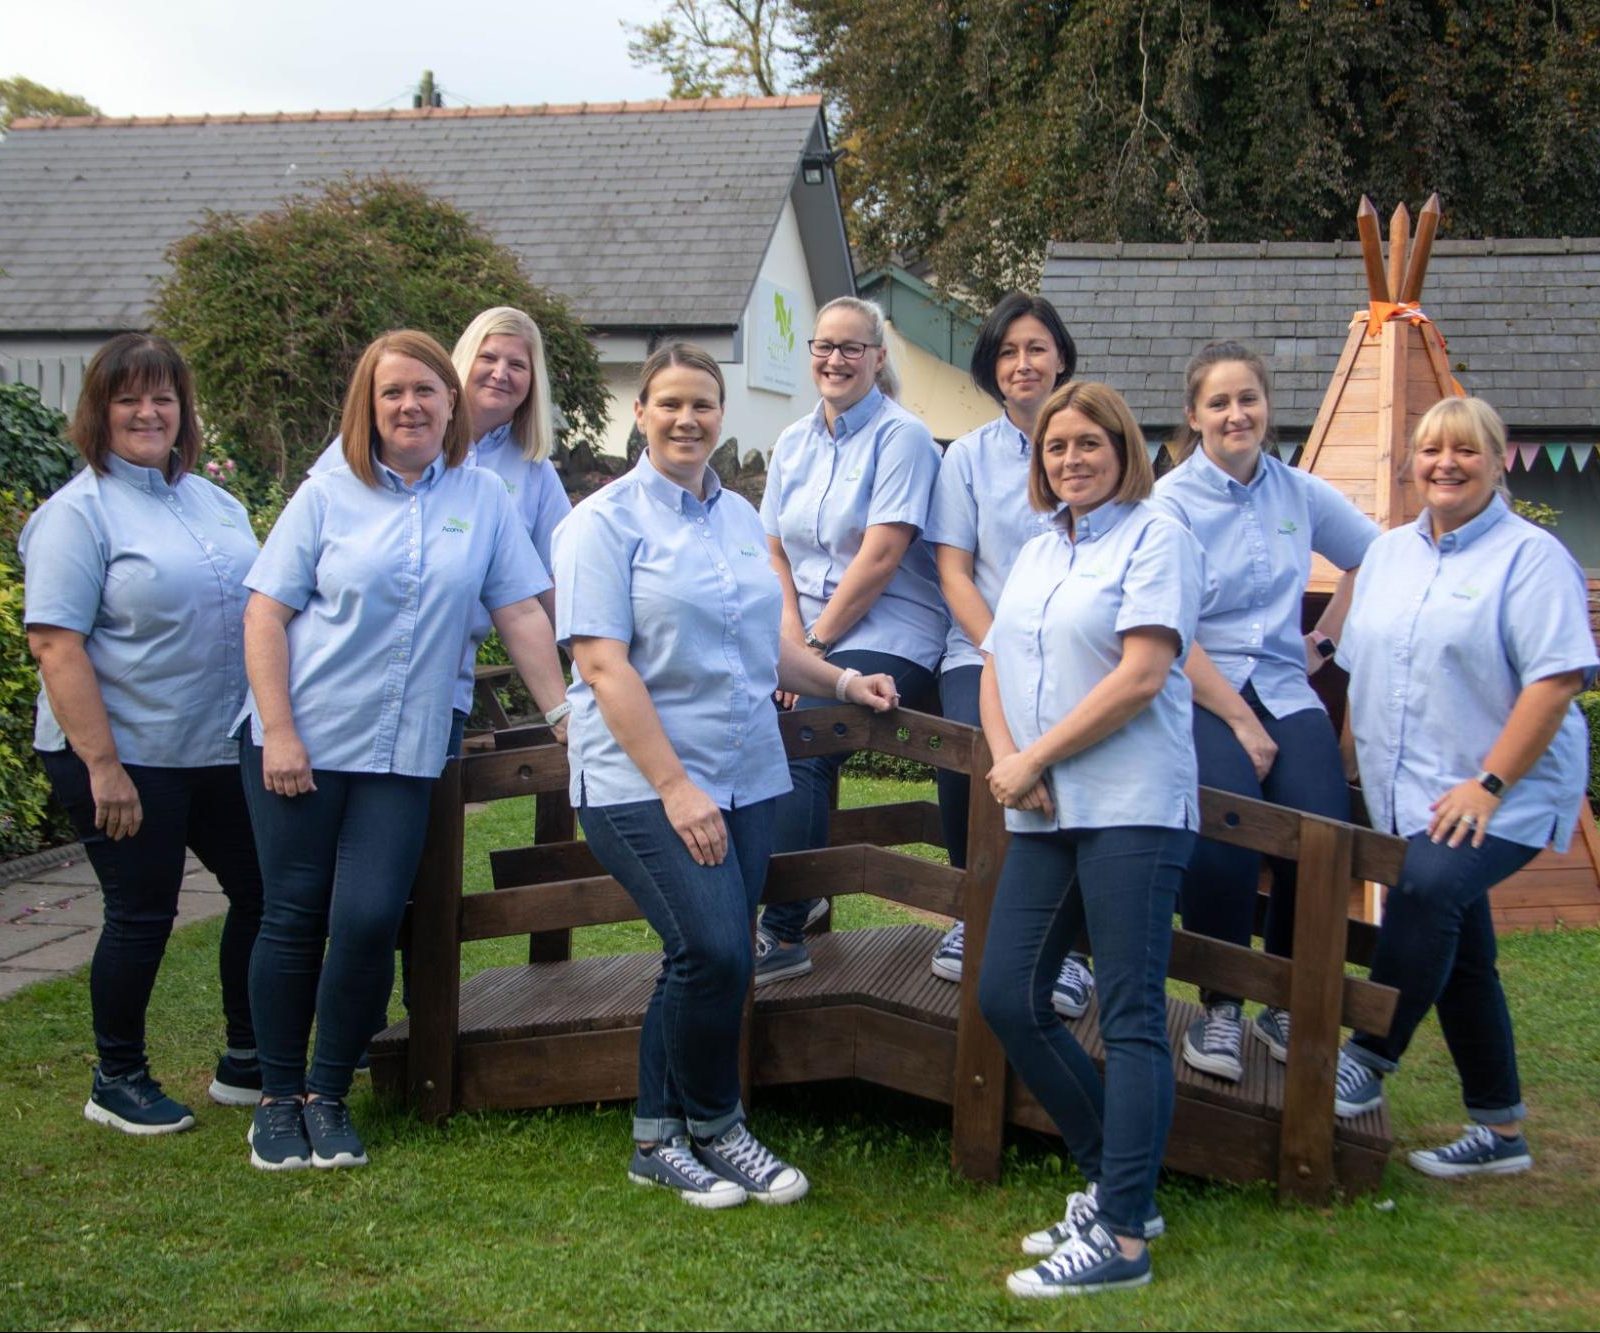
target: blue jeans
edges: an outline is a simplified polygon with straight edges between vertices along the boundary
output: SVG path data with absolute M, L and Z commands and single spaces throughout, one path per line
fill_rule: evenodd
M 1538 850 L 1489 835 L 1482 847 L 1435 845 L 1424 831 L 1410 837 L 1399 883 L 1386 896 L 1383 921 L 1370 972 L 1371 981 L 1398 988 L 1401 996 L 1387 1037 L 1356 1031 L 1345 1049 L 1355 1060 L 1381 1073 L 1393 1072 L 1428 1008 L 1437 1006 L 1440 1025 L 1461 1080 L 1464 1103 L 1472 1119 L 1485 1124 L 1514 1123 L 1524 1118 L 1510 1014 L 1496 966 L 1497 946 L 1488 898 L 1492 887 L 1525 866 Z
M 970 781 L 966 773 L 938 769 L 936 780 L 943 832 L 951 866 L 960 870 L 966 867 Z M 979 698 L 982 666 L 970 665 L 946 670 L 939 677 L 940 702 L 944 719 L 980 726 Z
M 315 791 L 289 798 L 271 793 L 263 785 L 261 750 L 246 737 L 241 740 L 241 765 L 266 888 L 262 924 L 251 961 L 250 990 L 266 1096 L 290 1096 L 308 1092 L 343 1098 L 373 1030 L 373 1018 L 392 987 L 395 943 L 425 839 L 433 778 L 314 770 Z M 306 1058 L 313 1018 L 317 1033 L 315 1058 L 307 1075 Z
M 233 767 L 180 768 L 124 765 L 140 796 L 144 820 L 134 837 L 113 841 L 97 830 L 87 768 L 74 752 L 67 750 L 38 753 L 55 793 L 81 839 L 102 890 L 104 922 L 90 968 L 90 996 L 96 1045 L 103 1075 L 114 1078 L 145 1068 L 145 1014 L 176 915 L 188 846 L 216 877 L 229 903 L 218 957 L 227 1046 L 245 1051 L 256 1046 L 246 978 L 262 912 L 262 881 L 243 792 Z
M 1191 831 L 1137 826 L 1012 835 L 996 892 L 979 983 L 980 1010 L 1006 1050 L 1007 1058 L 1052 1119 L 1085 1178 L 1098 1184 L 1099 1214 L 1116 1235 L 1139 1239 L 1150 1212 L 1173 1109 L 1174 1079 L 1167 1034 L 1165 983 L 1179 882 L 1196 838 Z M 1051 989 L 1070 946 L 1086 925 L 1094 957 L 1101 1033 L 1106 1053 L 1104 1081 L 1088 1055 L 1051 1008 Z
M 579 818 L 591 849 L 605 869 L 620 882 L 664 942 L 663 964 L 643 1021 L 639 1050 L 638 1098 L 632 1136 L 639 1142 L 662 1141 L 688 1132 L 700 1138 L 714 1137 L 744 1118 L 739 1082 L 739 1054 L 743 1007 L 753 968 L 751 928 L 770 857 L 774 799 L 722 812 L 730 841 L 727 855 L 719 867 L 696 864 L 657 800 L 602 806 L 581 805 Z
M 1274 764 L 1264 780 L 1257 780 L 1251 761 L 1224 720 L 1198 705 L 1193 709 L 1193 726 L 1200 784 L 1344 822 L 1350 819 L 1349 791 L 1335 733 L 1326 712 L 1312 707 L 1276 719 L 1261 705 L 1248 681 L 1241 693 L 1279 749 Z M 1207 839 L 1198 840 L 1181 891 L 1183 926 L 1190 931 L 1249 948 L 1254 927 L 1261 860 L 1259 852 Z M 1263 938 L 1266 952 L 1282 956 L 1292 955 L 1296 868 L 1294 862 L 1272 858 L 1273 884 Z M 1203 992 L 1206 1003 L 1240 998 L 1213 992 Z
M 843 753 L 792 761 L 789 766 L 793 790 L 777 799 L 773 835 L 773 851 L 785 852 L 825 848 L 829 841 L 830 798 L 835 777 L 850 755 Z M 927 712 L 937 697 L 933 673 L 910 660 L 891 654 L 868 650 L 848 650 L 831 654 L 826 661 L 839 668 L 853 668 L 865 675 L 881 673 L 893 676 L 904 707 Z M 769 906 L 762 916 L 762 925 L 782 942 L 793 943 L 802 940 L 805 920 L 814 900 L 803 900 Z M 796 710 L 834 706 L 835 700 L 802 698 Z

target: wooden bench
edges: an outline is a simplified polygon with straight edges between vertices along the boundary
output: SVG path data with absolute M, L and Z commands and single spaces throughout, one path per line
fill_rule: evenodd
M 467 1109 L 537 1107 L 628 1099 L 636 1094 L 637 1031 L 661 961 L 658 953 L 572 959 L 572 929 L 639 918 L 633 903 L 574 834 L 565 751 L 527 732 L 498 735 L 502 748 L 451 764 L 437 783 L 411 917 L 413 1015 L 373 1039 L 373 1081 L 433 1120 Z M 750 1088 L 854 1077 L 951 1106 L 953 1167 L 975 1180 L 997 1180 L 1006 1123 L 1053 1132 L 1040 1107 L 1006 1066 L 1002 1050 L 978 1012 L 976 988 L 987 921 L 1007 836 L 983 779 L 991 760 L 980 732 L 906 710 L 875 717 L 841 706 L 782 718 L 785 745 L 792 757 L 867 749 L 973 773 L 968 867 L 964 872 L 894 849 L 907 843 L 942 843 L 937 805 L 920 800 L 834 812 L 829 848 L 774 857 L 763 900 L 772 902 L 863 892 L 967 923 L 965 973 L 960 986 L 935 979 L 928 966 L 941 929 L 919 924 L 826 933 L 812 942 L 813 973 L 762 987 L 749 1003 L 742 1074 Z M 1233 1180 L 1275 1179 L 1282 1195 L 1324 1201 L 1337 1186 L 1353 1193 L 1376 1188 L 1392 1142 L 1386 1109 L 1336 1124 L 1331 1107 L 1340 1024 L 1386 1032 L 1396 993 L 1345 973 L 1345 962 L 1368 958 L 1376 932 L 1346 916 L 1352 880 L 1394 881 L 1404 852 L 1401 840 L 1253 801 L 1202 791 L 1203 832 L 1300 863 L 1293 961 L 1176 931 L 1169 975 L 1289 1009 L 1293 1020 L 1289 1064 L 1279 1066 L 1256 1040 L 1245 1041 L 1245 1078 L 1235 1085 L 1192 1070 L 1178 1056 L 1183 1030 L 1200 1011 L 1191 1003 L 1168 1001 L 1178 1098 L 1166 1162 L 1184 1172 Z M 535 845 L 491 853 L 494 892 L 462 896 L 464 804 L 536 794 Z M 461 978 L 461 946 L 470 941 L 528 934 L 530 962 Z M 1093 1005 L 1071 1028 L 1098 1061 L 1101 1051 Z

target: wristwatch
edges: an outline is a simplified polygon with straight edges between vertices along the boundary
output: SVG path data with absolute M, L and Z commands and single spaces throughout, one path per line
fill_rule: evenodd
M 1490 794 L 1497 797 L 1501 796 L 1505 787 L 1505 783 L 1501 778 L 1487 770 L 1478 772 L 1475 779 L 1480 786 Z
M 831 651 L 832 645 L 819 638 L 812 629 L 807 629 L 804 643 L 806 648 L 820 651 L 824 656 Z
M 1332 659 L 1337 651 L 1337 644 L 1333 639 L 1314 629 L 1310 634 L 1316 652 L 1324 659 Z

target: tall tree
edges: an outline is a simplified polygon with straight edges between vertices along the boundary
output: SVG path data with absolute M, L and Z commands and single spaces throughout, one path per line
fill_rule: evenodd
M 670 95 L 677 99 L 749 93 L 771 96 L 784 92 L 797 71 L 798 50 L 792 31 L 792 6 L 790 0 L 669 0 L 660 19 L 647 25 L 623 24 L 633 35 L 628 44 L 629 57 L 636 66 L 657 68 L 671 77 Z
M 0 135 L 17 119 L 47 116 L 80 116 L 100 114 L 99 109 L 82 97 L 55 90 L 18 75 L 8 79 L 0 79 Z

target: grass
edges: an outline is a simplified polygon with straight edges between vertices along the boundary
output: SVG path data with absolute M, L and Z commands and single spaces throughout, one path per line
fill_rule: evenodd
M 1156 1244 L 1154 1286 L 1088 1303 L 1019 1303 L 1003 1293 L 1003 1275 L 1021 1262 L 1016 1238 L 1058 1216 L 1064 1192 L 1080 1182 L 1047 1140 L 1022 1135 L 1009 1147 L 1003 1186 L 985 1189 L 950 1176 L 946 1117 L 931 1106 L 854 1084 L 761 1094 L 757 1131 L 812 1175 L 813 1195 L 792 1209 L 745 1208 L 708 1216 L 627 1183 L 628 1107 L 462 1116 L 435 1130 L 359 1091 L 352 1102 L 375 1161 L 366 1171 L 268 1176 L 246 1166 L 246 1114 L 203 1101 L 220 1035 L 215 961 L 219 924 L 210 921 L 174 936 L 151 1009 L 152 1062 L 171 1090 L 197 1107 L 199 1129 L 170 1139 L 139 1142 L 81 1119 L 92 1058 L 83 975 L 35 987 L 0 1004 L 0 1103 L 11 1122 L 0 1149 L 0 1328 L 444 1327 L 653 1328 L 879 1327 L 1594 1328 L 1600 1320 L 1600 1149 L 1594 1125 L 1600 1041 L 1594 1021 L 1593 978 L 1600 973 L 1600 930 L 1562 931 L 1507 939 L 1501 963 L 1517 1017 L 1537 1170 L 1522 1177 L 1451 1184 L 1424 1179 L 1402 1165 L 1403 1150 L 1453 1137 L 1461 1117 L 1451 1067 L 1430 1020 L 1391 1089 L 1398 1152 L 1379 1196 L 1321 1210 L 1279 1206 L 1266 1186 L 1238 1188 L 1169 1176 L 1158 1197 L 1171 1231 Z M 521 841 L 532 814 L 512 802 L 471 817 L 467 854 L 482 887 L 486 847 Z M 650 947 L 644 928 L 620 925 L 581 933 L 579 952 Z M 886 904 L 857 899 L 842 903 L 843 927 L 901 918 Z M 469 967 L 518 961 L 518 940 L 473 947 Z M 849 796 L 894 800 L 921 789 L 851 782 Z

